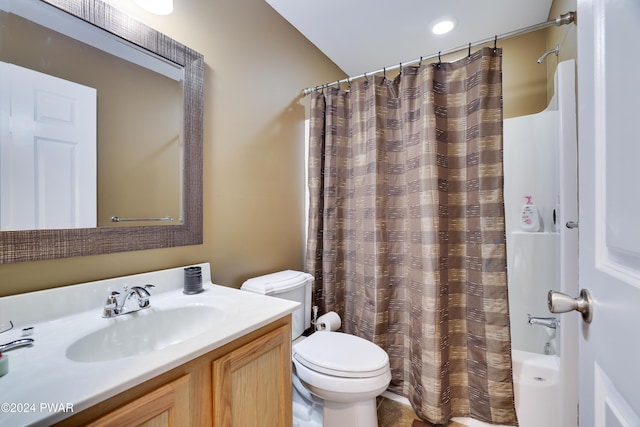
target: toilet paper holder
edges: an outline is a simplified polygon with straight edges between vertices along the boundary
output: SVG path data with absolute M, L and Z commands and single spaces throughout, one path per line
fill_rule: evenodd
M 318 306 L 314 305 L 312 308 L 313 316 L 310 322 L 314 331 L 322 331 L 326 330 L 331 331 L 337 331 L 341 326 L 341 319 L 339 315 L 334 311 L 330 311 L 318 317 Z
M 311 324 L 315 330 L 316 327 L 318 315 L 318 306 L 315 305 L 312 307 L 313 317 L 311 321 Z
M 330 331 L 328 332 L 337 331 L 342 327 L 340 316 L 336 312 L 332 311 L 328 311 L 328 312 L 316 318 L 314 327 L 315 331 Z

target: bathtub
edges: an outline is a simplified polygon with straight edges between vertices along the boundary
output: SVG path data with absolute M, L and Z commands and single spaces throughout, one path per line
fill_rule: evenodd
M 520 427 L 563 427 L 560 370 L 560 358 L 555 355 L 546 355 L 518 350 L 512 350 L 512 356 L 515 400 L 516 410 Z M 452 420 L 469 427 L 491 427 L 493 425 L 469 418 L 455 418 Z
M 560 370 L 560 358 L 555 355 L 546 355 L 518 350 L 512 350 L 512 356 L 515 400 L 516 410 L 520 427 L 566 427 L 562 411 L 563 407 Z M 470 418 L 462 417 L 456 417 L 451 420 L 468 427 L 513 427 L 490 424 Z M 387 398 L 410 406 L 409 400 L 386 390 L 382 395 Z
M 557 355 L 544 355 L 516 350 L 512 350 L 515 402 L 520 427 L 557 426 L 561 427 L 562 421 L 561 413 L 560 360 Z

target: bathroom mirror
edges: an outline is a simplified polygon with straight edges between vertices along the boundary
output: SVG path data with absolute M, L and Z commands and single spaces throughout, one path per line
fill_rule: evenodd
M 108 62 L 129 61 L 138 65 L 128 65 L 150 74 L 126 80 L 118 84 L 134 91 L 153 79 L 168 82 L 168 96 L 161 102 L 154 98 L 153 104 L 165 104 L 169 113 L 153 111 L 150 122 L 140 114 L 149 108 L 136 107 L 137 114 L 123 114 L 112 128 L 134 128 L 140 133 L 134 140 L 120 145 L 117 150 L 125 157 L 133 157 L 142 144 L 142 139 L 166 122 L 164 114 L 177 117 L 178 129 L 156 139 L 161 140 L 148 157 L 160 157 L 170 145 L 174 153 L 169 161 L 176 167 L 155 166 L 151 161 L 137 161 L 135 169 L 146 171 L 135 182 L 148 182 L 159 176 L 173 176 L 172 184 L 164 184 L 162 193 L 171 193 L 174 204 L 166 214 L 176 220 L 162 225 L 155 221 L 148 225 L 144 221 L 122 222 L 115 227 L 98 218 L 98 227 L 12 231 L 0 231 L 0 263 L 30 261 L 197 244 L 202 243 L 202 159 L 203 86 L 204 62 L 202 55 L 135 20 L 99 0 L 1 0 L 3 10 L 10 8 L 36 8 L 46 26 L 58 25 L 62 32 L 78 26 L 80 43 L 94 45 L 94 39 L 111 39 L 116 48 L 108 54 L 119 56 Z M 113 215 L 137 218 L 145 215 L 114 209 Z M 142 199 L 154 191 L 139 190 L 133 194 Z M 13 37 L 0 34 L 0 49 Z M 99 140 L 99 144 L 118 144 L 120 138 L 113 138 L 109 141 Z M 140 92 L 139 98 L 147 98 L 147 93 L 159 93 L 162 89 L 152 89 L 151 92 Z M 124 170 L 120 163 L 114 175 L 124 175 Z M 103 197 L 99 194 L 95 204 L 105 205 Z M 125 110 L 133 101 L 125 101 L 120 109 Z M 166 185 L 177 187 L 175 191 L 165 191 Z M 62 15 L 64 22 L 53 24 Z M 97 167 L 105 169 L 100 159 Z M 121 203 L 125 208 L 135 203 Z M 98 174 L 100 180 L 105 181 L 104 175 Z M 102 89 L 103 98 L 109 93 Z M 158 212 L 155 216 L 166 216 Z M 125 192 L 115 190 L 111 193 Z

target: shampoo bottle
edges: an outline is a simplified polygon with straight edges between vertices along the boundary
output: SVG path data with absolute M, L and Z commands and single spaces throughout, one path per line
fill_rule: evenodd
M 540 220 L 539 213 L 536 207 L 531 200 L 533 196 L 524 196 L 527 201 L 522 207 L 520 221 L 520 228 L 524 231 L 532 232 L 536 232 L 540 230 Z

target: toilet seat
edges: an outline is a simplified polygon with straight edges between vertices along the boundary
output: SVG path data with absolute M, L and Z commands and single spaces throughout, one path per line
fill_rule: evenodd
M 356 336 L 338 332 L 330 332 L 318 331 L 294 346 L 292 354 L 295 361 L 316 372 L 342 378 L 369 378 L 381 376 L 389 371 L 389 359 L 387 353 L 378 346 L 371 342 Z
M 367 398 L 373 398 L 386 390 L 391 380 L 391 373 L 389 368 L 382 374 L 374 377 L 358 378 L 352 378 L 335 376 L 317 372 L 301 364 L 298 360 L 294 359 L 293 363 L 295 367 L 295 374 L 301 381 L 304 386 L 314 395 L 326 400 L 330 400 L 344 403 L 349 402 L 360 401 Z

